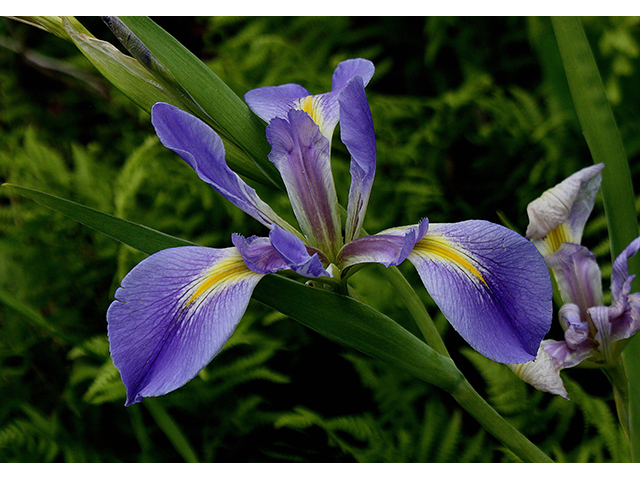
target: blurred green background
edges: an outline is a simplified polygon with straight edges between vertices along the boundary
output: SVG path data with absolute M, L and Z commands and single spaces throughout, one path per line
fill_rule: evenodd
M 144 256 L 37 204 L 4 191 L 0 197 L 0 460 L 7 462 L 147 462 L 187 461 L 258 462 L 285 461 L 344 462 L 479 462 L 516 460 L 444 393 L 389 366 L 331 342 L 254 300 L 227 347 L 196 379 L 169 395 L 124 408 L 124 389 L 108 355 L 105 313 L 122 276 Z M 234 18 L 161 17 L 153 18 L 207 64 L 240 96 L 254 87 L 296 82 L 315 94 L 330 90 L 332 71 L 341 60 L 362 56 L 373 61 L 377 71 L 367 89 L 377 136 L 378 168 L 364 228 L 372 233 L 393 226 L 417 223 L 424 216 L 437 223 L 477 218 L 505 224 L 523 233 L 527 226 L 526 205 L 551 186 L 592 161 L 576 120 L 549 18 L 497 17 Z M 223 199 L 155 138 L 149 116 L 107 83 L 71 43 L 11 19 L 0 19 L 0 180 L 48 192 L 207 246 L 229 247 L 231 232 L 265 235 L 263 227 Z M 601 372 L 577 369 L 562 373 L 571 401 L 538 392 L 518 380 L 509 369 L 473 353 L 438 313 L 410 266 L 401 267 L 425 301 L 458 365 L 495 408 L 556 461 L 628 461 L 608 384 Z M 640 50 L 640 18 L 591 16 L 583 21 L 623 138 L 635 183 L 640 179 Z M 385 281 L 365 267 L 352 280 L 362 299 L 420 335 Z M 602 206 L 598 201 L 582 242 L 598 255 L 605 277 L 609 276 L 610 264 Z M 349 184 L 349 156 L 339 141 L 334 141 L 332 159 L 339 195 L 344 205 Z M 95 36 L 120 45 L 99 18 L 79 18 Z M 284 193 L 260 189 L 261 196 L 280 212 L 287 207 Z M 548 337 L 559 339 L 562 331 L 555 324 Z

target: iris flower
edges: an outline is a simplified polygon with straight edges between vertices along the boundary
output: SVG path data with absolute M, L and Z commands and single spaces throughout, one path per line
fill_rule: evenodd
M 393 228 L 374 235 L 360 236 L 375 173 L 376 149 L 373 122 L 364 89 L 374 72 L 373 64 L 360 58 L 341 62 L 333 73 L 332 91 L 314 96 L 297 84 L 260 88 L 247 92 L 245 99 L 252 110 L 268 123 L 266 134 L 271 150 L 269 157 L 281 175 L 300 229 L 291 226 L 258 197 L 257 193 L 226 165 L 223 143 L 215 132 L 199 119 L 168 104 L 158 103 L 152 107 L 152 122 L 163 145 L 177 153 L 206 182 L 234 204 L 269 229 L 268 237 L 231 235 L 232 248 L 213 248 L 193 246 L 165 249 L 144 259 L 125 276 L 107 313 L 111 355 L 127 389 L 126 406 L 141 401 L 143 397 L 163 395 L 189 382 L 221 350 L 241 319 L 255 287 L 263 276 L 288 269 L 305 278 L 344 286 L 351 266 L 374 262 L 387 266 L 398 265 L 407 259 L 416 267 L 423 283 L 450 323 L 478 352 L 501 363 L 533 360 L 540 342 L 550 327 L 551 284 L 544 260 L 530 242 L 507 228 L 480 220 L 446 224 L 430 224 L 426 218 L 414 225 Z M 340 137 L 351 157 L 351 178 L 345 226 L 342 222 L 329 160 L 333 130 L 340 121 Z
M 585 366 L 606 367 L 614 365 L 627 340 L 640 329 L 640 293 L 629 293 L 635 275 L 629 275 L 627 261 L 640 249 L 640 237 L 632 241 L 614 261 L 611 280 L 611 306 L 604 306 L 601 273 L 593 253 L 580 244 L 584 227 L 594 205 L 596 195 L 600 187 L 603 164 L 597 164 L 578 171 L 531 203 L 527 209 L 530 221 L 526 234 L 539 249 L 556 278 L 563 304 L 559 311 L 559 320 L 564 332 L 564 340 L 543 340 L 537 361 L 511 367 L 521 378 L 539 389 L 567 397 L 558 372 L 562 369 L 573 367 L 581 363 Z

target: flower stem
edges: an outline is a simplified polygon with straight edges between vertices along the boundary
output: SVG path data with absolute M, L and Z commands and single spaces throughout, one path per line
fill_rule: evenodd
M 450 355 L 432 319 L 428 313 L 423 303 L 417 295 L 409 283 L 396 266 L 387 268 L 381 265 L 377 265 L 379 270 L 394 288 L 409 311 L 421 332 L 427 344 L 437 352 L 449 358 Z
M 550 458 L 507 421 L 482 398 L 473 388 L 466 379 L 465 379 L 458 384 L 458 388 L 454 391 L 450 393 L 462 407 L 477 420 L 484 429 L 498 440 L 522 460 L 528 462 L 553 462 Z
M 603 369 L 612 386 L 619 421 L 628 438 L 630 431 L 630 420 L 628 411 L 629 399 L 629 385 L 624 365 L 622 362 L 618 361 L 615 365 L 609 366 Z
M 530 462 L 553 462 L 550 458 L 509 423 L 492 407 L 485 401 L 463 376 L 454 389 L 449 391 L 462 408 L 474 417 L 482 427 L 522 460 Z M 427 344 L 439 354 L 451 358 L 442 339 L 424 305 L 406 279 L 396 266 L 387 268 L 380 265 L 379 270 L 392 285 L 413 317 L 424 337 Z
M 605 164 L 601 189 L 607 222 L 611 250 L 612 262 L 630 242 L 638 236 L 638 226 L 635 210 L 633 187 L 624 147 L 593 56 L 579 17 L 552 17 L 552 24 L 564 66 L 573 101 L 579 121 L 594 162 Z M 640 339 L 637 334 L 627 345 L 622 356 L 627 378 L 628 395 L 615 399 L 621 416 L 628 419 L 627 425 L 622 427 L 628 428 L 632 461 L 640 462 Z M 634 256 L 628 260 L 629 274 L 640 274 L 640 256 Z M 621 384 L 616 380 L 618 387 L 613 388 L 622 389 Z M 629 404 L 617 404 L 625 401 L 625 396 Z M 616 395 L 623 394 L 621 390 Z

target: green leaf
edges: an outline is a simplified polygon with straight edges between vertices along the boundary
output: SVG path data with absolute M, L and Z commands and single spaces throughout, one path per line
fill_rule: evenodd
M 462 375 L 450 360 L 436 352 L 391 319 L 371 308 L 351 298 L 304 285 L 277 275 L 269 275 L 262 280 L 254 292 L 254 298 L 334 340 L 391 363 L 426 381 L 449 391 L 455 388 Z M 165 248 L 194 244 L 189 242 L 58 197 L 31 189 L 5 183 L 4 186 L 41 204 L 132 247 L 149 254 Z
M 607 221 L 612 260 L 616 258 L 632 240 L 638 236 L 638 226 L 635 209 L 633 187 L 627 159 L 619 132 L 593 55 L 579 18 L 575 17 L 553 17 L 552 22 L 577 115 L 594 162 L 605 164 L 601 189 Z M 627 345 L 623 354 L 624 366 L 628 380 L 629 394 L 629 404 L 628 408 L 631 451 L 634 461 L 640 461 L 640 337 L 636 334 Z M 640 254 L 629 259 L 628 265 L 630 274 L 640 275 Z
M 331 339 L 374 357 L 388 362 L 406 371 L 416 377 L 450 392 L 455 389 L 462 376 L 451 360 L 437 353 L 423 342 L 388 317 L 366 305 L 348 297 L 302 284 L 278 275 L 269 275 L 262 279 L 254 291 L 253 298 L 279 311 Z
M 253 298 L 275 309 L 333 340 L 390 363 L 416 377 L 436 386 L 453 395 L 463 408 L 476 418 L 483 427 L 524 460 L 535 461 L 550 460 L 546 456 L 493 410 L 475 391 L 450 359 L 438 353 L 391 319 L 376 310 L 349 297 L 305 285 L 278 275 L 266 275 L 254 290 Z M 42 192 L 14 185 L 3 184 L 8 188 L 80 222 L 132 247 L 148 253 L 172 246 L 191 245 L 187 242 L 151 229 Z M 170 436 L 186 459 L 193 458 L 179 436 L 168 423 L 165 433 Z M 163 414 L 156 409 L 155 414 Z
M 155 102 L 166 102 L 185 110 L 190 109 L 171 88 L 158 81 L 155 76 L 135 59 L 122 53 L 110 43 L 95 38 L 78 29 L 76 24 L 69 22 L 65 17 L 62 21 L 71 40 L 103 76 L 130 99 L 140 107 L 149 112 Z
M 48 16 L 15 16 L 10 18 L 44 30 L 66 40 L 70 40 L 68 30 L 64 24 L 64 18 L 69 23 L 76 32 L 91 36 L 90 32 L 74 17 Z
M 176 81 L 201 109 L 204 114 L 204 120 L 212 124 L 221 136 L 230 140 L 247 153 L 253 161 L 252 165 L 239 165 L 244 171 L 237 171 L 257 180 L 268 178 L 271 184 L 279 188 L 283 185 L 275 166 L 267 159 L 270 149 L 265 136 L 265 125 L 249 108 L 213 71 L 168 33 L 147 17 L 119 17 L 121 21 L 142 43 L 162 66 Z
M 39 203 L 68 217 L 77 221 L 82 224 L 105 234 L 113 239 L 131 246 L 149 255 L 165 248 L 190 245 L 195 245 L 185 240 L 165 234 L 154 229 L 121 219 L 65 199 L 32 189 L 10 184 L 3 184 L 4 187 Z

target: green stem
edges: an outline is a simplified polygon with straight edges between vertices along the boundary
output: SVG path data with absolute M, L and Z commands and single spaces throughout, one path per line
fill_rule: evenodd
M 537 447 L 533 444 L 520 432 L 495 411 L 473 388 L 466 379 L 459 383 L 458 387 L 455 391 L 450 392 L 457 402 L 480 423 L 482 427 L 522 460 L 529 462 L 552 462 L 552 460 Z
M 633 188 L 627 160 L 622 141 L 600 77 L 598 69 L 579 18 L 575 17 L 552 17 L 552 23 L 564 66 L 571 94 L 578 118 L 594 162 L 605 164 L 601 189 L 607 221 L 612 260 L 616 258 L 631 241 L 639 235 L 635 209 Z M 623 425 L 628 424 L 632 461 L 640 461 L 640 338 L 632 338 L 622 355 L 623 363 L 620 368 L 625 368 L 628 381 L 628 405 L 620 405 L 618 414 L 629 421 L 623 421 Z M 629 259 L 628 265 L 630 274 L 640 274 L 640 254 Z
M 395 293 L 399 296 L 409 311 L 421 332 L 427 344 L 437 352 L 446 357 L 450 358 L 450 355 L 432 319 L 428 313 L 423 303 L 417 295 L 409 283 L 396 266 L 387 268 L 381 265 L 377 265 L 378 269 L 385 277 L 394 288 Z
M 535 462 L 551 462 L 552 460 L 509 423 L 488 404 L 478 393 L 465 378 L 462 378 L 454 390 L 449 392 L 453 396 L 463 409 L 473 416 L 487 432 L 491 434 L 507 448 L 524 461 Z M 379 265 L 379 270 L 392 285 L 413 317 L 429 346 L 442 355 L 451 358 L 443 341 L 424 305 L 406 279 L 397 267 L 386 268 Z
M 628 410 L 629 400 L 629 385 L 624 365 L 618 362 L 618 363 L 603 369 L 612 386 L 619 421 L 628 437 L 630 432 L 630 427 Z

